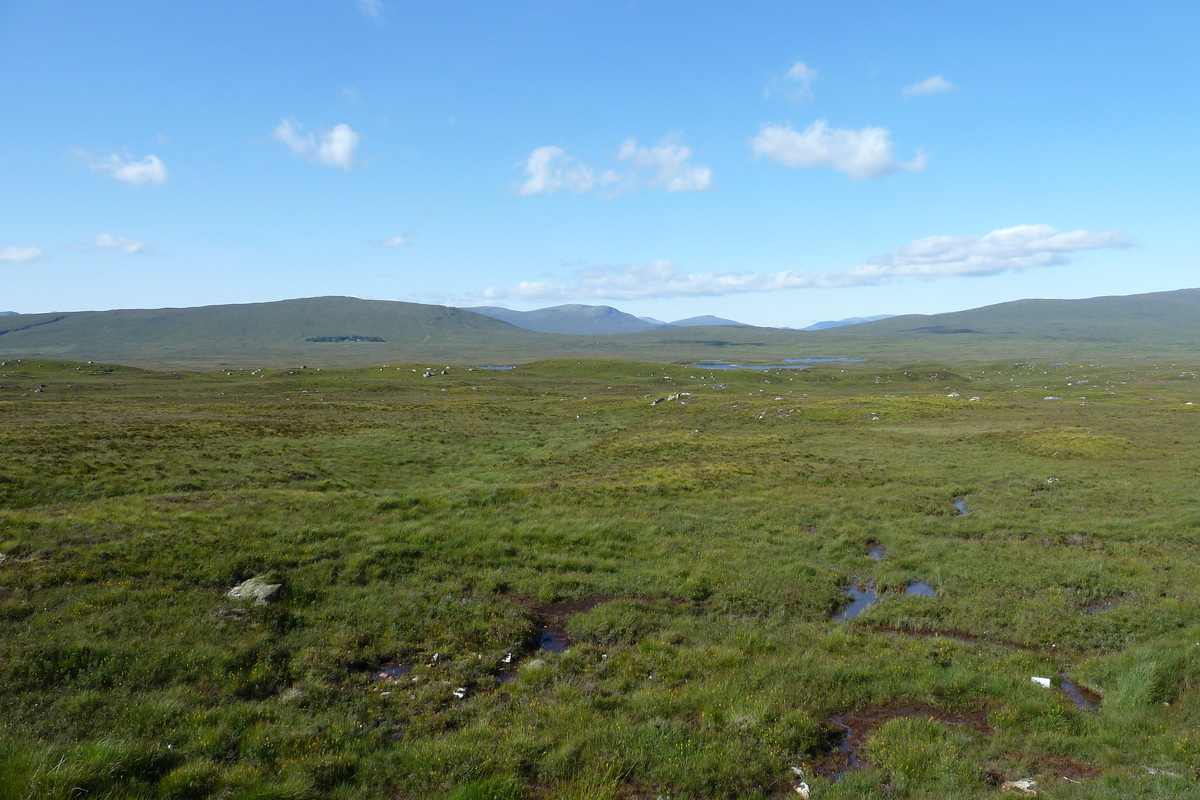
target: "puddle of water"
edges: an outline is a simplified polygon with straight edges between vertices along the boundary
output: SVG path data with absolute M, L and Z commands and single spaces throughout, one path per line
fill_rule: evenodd
M 878 598 L 873 582 L 868 582 L 865 586 L 849 585 L 845 587 L 846 595 L 851 599 L 850 603 L 837 613 L 834 618 L 840 621 L 848 621 L 854 619 L 875 603 Z
M 888 635 L 923 639 L 941 639 L 951 642 L 971 646 L 977 646 L 990 643 L 965 634 L 956 634 L 933 631 L 919 631 L 888 626 L 873 626 L 871 630 Z
M 851 726 L 847 723 L 843 714 L 830 718 L 831 723 L 842 730 L 843 734 L 838 746 L 838 754 L 845 765 L 842 769 L 836 770 L 833 774 L 835 781 L 840 781 L 848 771 L 862 766 L 854 740 L 854 732 Z
M 934 587 L 922 581 L 912 581 L 907 586 L 905 590 L 905 595 L 910 595 L 926 597 L 934 597 L 936 593 Z
M 1084 609 L 1084 613 L 1088 615 L 1093 615 L 1111 610 L 1117 604 L 1117 600 L 1106 599 L 1087 605 Z
M 552 653 L 565 653 L 569 647 L 569 643 L 565 633 L 547 628 L 542 631 L 539 641 L 538 648 L 540 651 Z
M 502 371 L 507 370 L 511 370 L 515 368 L 514 366 L 482 366 L 478 369 L 491 370 L 497 370 Z
M 868 551 L 867 556 L 873 560 L 882 561 L 884 558 L 887 551 L 885 546 L 877 542 L 873 542 L 867 545 Z
M 1060 692 L 1073 702 L 1078 709 L 1090 712 L 1096 712 L 1100 710 L 1102 700 L 1101 696 L 1091 690 L 1074 683 L 1065 672 L 1059 672 L 1061 683 L 1059 687 Z
M 964 498 L 959 498 L 954 500 L 954 505 L 958 512 L 960 516 L 964 516 L 969 513 L 966 507 L 965 500 Z
M 413 666 L 406 664 L 388 664 L 376 668 L 371 671 L 371 676 L 372 680 L 380 681 L 398 678 L 411 672 Z
M 816 761 L 814 773 L 840 780 L 848 771 L 863 766 L 863 759 L 860 754 L 874 732 L 892 719 L 912 717 L 934 721 L 953 727 L 967 727 L 985 735 L 993 732 L 984 708 L 968 709 L 964 711 L 952 711 L 940 709 L 917 702 L 902 702 L 894 705 L 869 707 L 833 716 L 826 720 L 827 725 L 842 733 L 836 751 Z

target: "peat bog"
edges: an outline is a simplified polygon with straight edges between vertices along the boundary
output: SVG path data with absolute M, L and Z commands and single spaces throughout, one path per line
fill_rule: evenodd
M 246 364 L 203 373 L 150 371 L 115 365 L 7 359 L 0 374 L 0 798 L 655 798 L 763 798 L 794 795 L 801 774 L 814 798 L 983 798 L 1004 796 L 1006 782 L 1033 781 L 1041 798 L 1174 798 L 1193 792 L 1200 761 L 1200 498 L 1200 387 L 1193 367 L 1174 364 L 904 364 L 828 361 L 762 371 L 572 358 L 475 371 L 432 363 L 274 370 Z M 228 593 L 250 579 L 273 590 L 260 603 Z M 874 599 L 855 607 L 846 587 Z

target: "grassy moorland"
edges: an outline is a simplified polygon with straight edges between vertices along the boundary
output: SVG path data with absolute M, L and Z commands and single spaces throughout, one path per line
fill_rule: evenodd
M 792 796 L 800 768 L 815 798 L 999 798 L 1004 780 L 1033 779 L 1042 798 L 1173 798 L 1189 794 L 1200 771 L 1200 415 L 1200 383 L 1193 365 L 828 364 L 801 371 L 712 371 L 680 365 L 572 360 L 535 362 L 506 372 L 394 364 L 361 369 L 152 372 L 127 367 L 25 360 L 0 363 L 0 798 L 648 798 L 760 798 Z M 260 606 L 226 596 L 231 587 L 254 576 L 284 587 L 278 602 Z M 835 619 L 849 585 L 879 590 L 878 601 L 849 623 Z M 918 580 L 933 588 L 932 597 L 905 593 Z

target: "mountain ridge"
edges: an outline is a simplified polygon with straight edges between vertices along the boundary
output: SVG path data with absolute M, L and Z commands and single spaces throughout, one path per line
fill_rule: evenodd
M 692 363 L 702 360 L 775 365 L 789 358 L 863 358 L 879 362 L 1123 359 L 1200 359 L 1200 288 L 1166 292 L 1069 300 L 1027 299 L 935 315 L 907 315 L 816 331 L 740 326 L 669 327 L 614 334 L 561 334 L 530 331 L 492 317 L 459 308 L 400 302 L 331 297 L 170 309 L 140 309 L 8 315 L 0 325 L 0 358 L 33 358 L 120 363 L 135 366 L 208 369 L 234 364 L 258 366 L 286 365 L 347 366 L 395 363 L 506 365 L 553 358 L 593 358 Z

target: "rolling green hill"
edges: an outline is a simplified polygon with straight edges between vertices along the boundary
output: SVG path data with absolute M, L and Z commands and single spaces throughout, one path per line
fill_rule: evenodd
M 658 329 L 631 333 L 574 335 L 533 332 L 463 309 L 410 303 L 329 297 L 179 309 L 133 310 L 6 316 L 0 326 L 0 357 L 106 361 L 141 366 L 207 369 L 225 366 L 358 366 L 387 363 L 506 365 L 551 358 L 608 358 L 671 362 L 715 360 L 747 364 L 774 364 L 789 358 L 860 358 L 890 362 L 941 360 L 984 362 L 1009 359 L 1065 361 L 1070 360 L 1185 359 L 1200 353 L 1200 288 L 1169 292 L 1078 300 L 1024 300 L 940 315 L 908 315 L 817 332 L 750 327 L 698 327 Z
M 1161 358 L 1194 355 L 1200 347 L 1200 288 L 1127 296 L 1112 296 L 1075 300 L 1024 299 L 960 312 L 932 315 L 906 315 L 813 333 L 824 341 L 838 344 L 861 355 L 896 355 L 908 347 L 923 358 L 963 357 L 967 359 L 1001 357 L 1051 358 L 1055 360 L 1136 357 Z
M 292 362 L 322 364 L 368 364 L 405 355 L 408 360 L 445 359 L 447 354 L 468 351 L 478 342 L 519 342 L 528 333 L 501 321 L 448 307 L 339 297 L 323 297 L 264 303 L 149 310 L 121 310 L 7 317 L 0 328 L 0 355 L 106 361 L 146 366 L 218 366 L 232 363 L 272 365 Z M 345 339 L 341 341 L 314 341 L 310 339 Z M 353 339 L 379 339 L 383 341 L 357 341 Z

